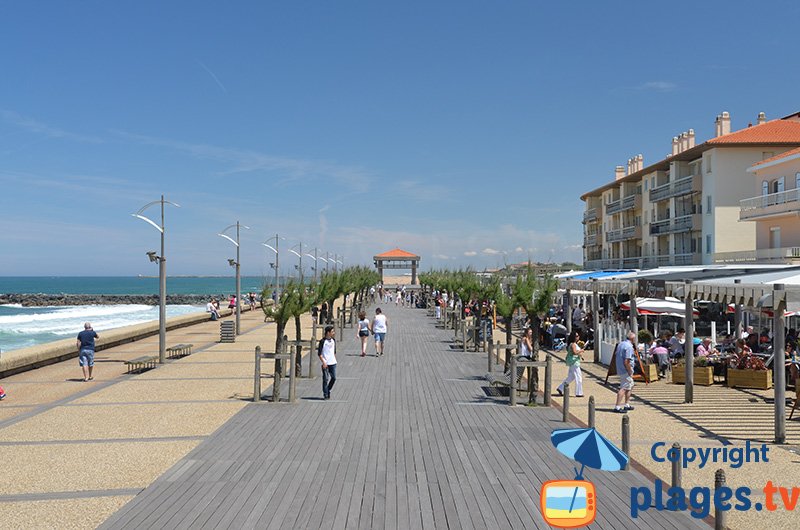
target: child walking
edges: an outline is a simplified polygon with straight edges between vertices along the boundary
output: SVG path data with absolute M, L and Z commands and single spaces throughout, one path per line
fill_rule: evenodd
M 572 331 L 569 335 L 567 340 L 568 344 L 567 350 L 566 363 L 568 367 L 568 374 L 566 379 L 558 386 L 557 391 L 559 395 L 563 396 L 564 385 L 575 381 L 575 397 L 583 397 L 582 378 L 582 373 L 580 367 L 580 362 L 582 358 L 583 349 L 578 345 L 579 335 L 577 331 Z
M 365 357 L 366 355 L 367 344 L 370 333 L 370 321 L 366 318 L 366 314 L 363 310 L 359 312 L 358 331 L 357 336 L 361 342 L 361 357 Z

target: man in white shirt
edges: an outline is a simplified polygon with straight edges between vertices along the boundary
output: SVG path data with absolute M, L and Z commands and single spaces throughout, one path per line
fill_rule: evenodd
M 210 318 L 213 322 L 214 321 L 218 320 L 219 316 L 220 316 L 216 308 L 213 303 L 213 300 L 210 300 L 207 304 L 206 308 L 206 312 L 210 313 Z
M 337 363 L 335 355 L 336 346 L 334 326 L 328 325 L 325 329 L 324 337 L 319 341 L 318 348 L 318 355 L 320 359 L 322 367 L 322 376 L 323 396 L 326 401 L 330 399 L 331 390 L 335 383 L 336 379 L 336 367 Z
M 384 348 L 385 336 L 388 330 L 388 324 L 386 316 L 382 314 L 382 310 L 378 307 L 376 310 L 376 315 L 373 320 L 372 325 L 372 331 L 375 337 L 376 351 L 376 356 L 382 356 L 384 352 Z

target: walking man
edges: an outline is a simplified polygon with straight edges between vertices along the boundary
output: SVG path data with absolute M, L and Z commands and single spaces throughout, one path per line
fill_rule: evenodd
M 616 369 L 620 379 L 620 385 L 616 400 L 614 411 L 618 413 L 624 413 L 635 408 L 630 403 L 631 392 L 634 386 L 633 374 L 634 372 L 634 351 L 636 338 L 636 334 L 635 335 L 632 331 L 628 332 L 626 340 L 620 342 L 616 350 Z
M 76 344 L 79 350 L 79 365 L 82 369 L 84 378 L 84 382 L 93 380 L 93 371 L 95 347 L 95 340 L 100 336 L 93 330 L 90 322 L 84 323 L 84 330 L 79 333 L 77 337 Z
M 325 327 L 324 336 L 319 342 L 318 347 L 318 355 L 320 359 L 322 367 L 322 378 L 323 396 L 325 400 L 329 400 L 332 389 L 336 381 L 336 367 L 337 363 L 335 355 L 336 346 L 334 326 L 330 325 Z
M 381 309 L 377 307 L 376 311 L 376 315 L 373 320 L 372 325 L 372 331 L 375 337 L 376 351 L 376 356 L 382 356 L 384 353 L 384 346 L 385 338 L 388 328 L 387 316 L 383 315 Z

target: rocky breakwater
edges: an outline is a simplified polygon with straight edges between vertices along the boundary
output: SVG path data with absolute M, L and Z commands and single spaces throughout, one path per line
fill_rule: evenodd
M 37 293 L 23 294 L 11 293 L 9 294 L 0 294 L 0 304 L 18 304 L 29 307 L 42 306 L 108 305 L 123 304 L 159 305 L 159 298 L 158 294 L 149 295 L 110 295 L 88 294 L 49 294 Z M 207 295 L 179 294 L 167 295 L 166 302 L 169 305 L 205 305 L 211 297 Z M 221 306 L 227 306 L 227 298 L 223 294 L 213 297 L 220 301 Z

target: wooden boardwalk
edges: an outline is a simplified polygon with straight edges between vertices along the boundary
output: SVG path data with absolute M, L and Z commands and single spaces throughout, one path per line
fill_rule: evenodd
M 489 397 L 485 391 L 486 354 L 464 353 L 449 348 L 452 331 L 438 330 L 422 310 L 387 308 L 390 326 L 385 357 L 377 358 L 371 343 L 368 357 L 361 359 L 352 328 L 339 341 L 337 382 L 330 401 L 322 401 L 321 379 L 298 381 L 299 404 L 254 403 L 247 406 L 199 446 L 105 522 L 101 528 L 338 528 L 345 529 L 492 528 L 548 528 L 538 511 L 540 485 L 550 479 L 573 479 L 575 463 L 555 451 L 548 438 L 552 429 L 565 427 L 556 409 L 506 406 L 507 398 Z M 596 485 L 599 509 L 593 528 L 707 528 L 706 524 L 681 513 L 647 511 L 635 521 L 630 518 L 630 487 L 649 483 L 635 472 L 608 473 L 589 470 L 585 477 Z

